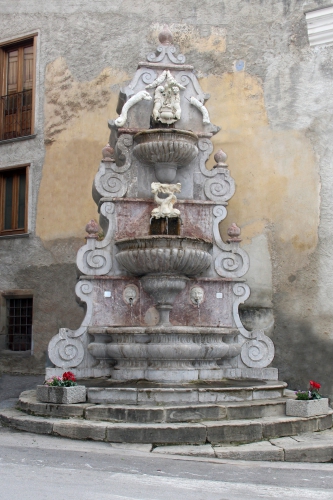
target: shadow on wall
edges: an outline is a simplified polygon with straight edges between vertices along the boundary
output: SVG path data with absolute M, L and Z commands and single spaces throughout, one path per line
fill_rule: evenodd
M 273 365 L 279 369 L 279 379 L 287 382 L 289 390 L 307 389 L 310 380 L 314 380 L 322 384 L 321 393 L 333 399 L 333 384 L 332 371 L 333 349 L 333 341 L 320 338 L 314 330 L 313 326 L 310 321 L 300 320 L 299 318 L 285 317 L 282 324 L 281 320 L 277 319 L 276 326 L 273 336 L 275 345 L 276 353 Z

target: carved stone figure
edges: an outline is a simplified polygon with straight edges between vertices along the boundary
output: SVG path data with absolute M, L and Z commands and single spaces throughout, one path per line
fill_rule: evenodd
M 160 76 L 151 84 L 146 86 L 146 88 L 156 88 L 154 95 L 154 102 L 153 117 L 155 122 L 159 121 L 162 123 L 170 124 L 180 119 L 181 115 L 180 96 L 180 89 L 184 90 L 186 88 L 178 83 L 168 70 L 164 70 Z
M 124 105 L 122 109 L 121 115 L 115 120 L 115 123 L 117 127 L 121 127 L 125 125 L 127 118 L 127 116 L 129 109 L 142 100 L 151 100 L 152 98 L 148 92 L 144 90 L 142 90 L 130 98 Z
M 135 285 L 132 284 L 125 287 L 123 293 L 123 298 L 126 303 L 130 305 L 134 305 L 137 302 L 139 293 L 138 289 L 139 288 Z
M 203 302 L 204 298 L 204 291 L 201 287 L 197 286 L 195 286 L 191 288 L 190 293 L 190 299 L 193 305 L 194 304 L 196 306 L 200 305 Z
M 159 219 L 159 218 L 166 217 L 171 218 L 180 216 L 180 211 L 172 207 L 176 203 L 177 199 L 174 193 L 180 193 L 181 189 L 181 183 L 173 184 L 162 184 L 154 181 L 151 185 L 151 190 L 154 195 L 154 200 L 159 206 L 151 211 L 151 217 Z M 160 198 L 159 193 L 169 194 L 166 198 Z

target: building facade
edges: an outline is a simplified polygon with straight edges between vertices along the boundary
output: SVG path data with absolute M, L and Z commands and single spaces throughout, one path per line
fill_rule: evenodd
M 197 76 L 203 89 L 213 95 L 207 104 L 211 120 L 222 128 L 213 139 L 215 151 L 222 147 L 228 156 L 227 164 L 236 182 L 236 196 L 230 201 L 228 217 L 221 226 L 223 236 L 233 221 L 242 228 L 243 247 L 250 255 L 251 266 L 247 277 L 252 293 L 242 309 L 243 322 L 250 328 L 260 326 L 272 337 L 276 350 L 274 365 L 290 387 L 305 387 L 311 378 L 323 383 L 323 393 L 333 395 L 331 368 L 333 352 L 333 275 L 332 242 L 333 235 L 332 166 L 332 71 L 333 49 L 328 27 L 331 10 L 324 1 L 296 1 L 224 0 L 220 2 L 133 2 L 74 0 L 66 3 L 56 0 L 43 4 L 18 0 L 14 5 L 1 1 L 0 77 L 1 81 L 0 162 L 1 216 L 0 227 L 0 287 L 1 295 L 0 372 L 21 373 L 44 373 L 47 363 L 47 345 L 60 327 L 78 328 L 84 315 L 83 309 L 76 303 L 74 290 L 77 277 L 75 258 L 85 235 L 84 227 L 89 220 L 98 216 L 91 194 L 91 186 L 101 158 L 101 149 L 108 141 L 107 119 L 115 118 L 119 89 L 128 83 L 138 61 L 155 48 L 157 35 L 166 22 L 172 31 L 175 45 L 200 72 Z

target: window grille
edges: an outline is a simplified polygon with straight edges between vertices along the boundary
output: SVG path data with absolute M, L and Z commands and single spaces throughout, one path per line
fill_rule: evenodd
M 7 310 L 7 337 L 6 348 L 12 351 L 24 351 L 31 350 L 32 334 L 32 314 L 33 298 L 9 298 L 6 300 Z

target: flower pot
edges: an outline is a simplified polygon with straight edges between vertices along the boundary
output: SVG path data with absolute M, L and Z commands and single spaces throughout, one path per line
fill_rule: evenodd
M 286 415 L 289 416 L 306 417 L 310 417 L 318 415 L 323 415 L 328 414 L 329 409 L 328 402 L 328 398 L 320 398 L 322 399 L 306 400 L 296 400 L 288 399 L 286 402 Z
M 42 402 L 60 404 L 72 404 L 77 403 L 86 402 L 86 387 L 81 385 L 74 386 L 68 387 L 50 386 L 46 385 L 38 385 L 37 387 L 36 396 L 38 401 Z

